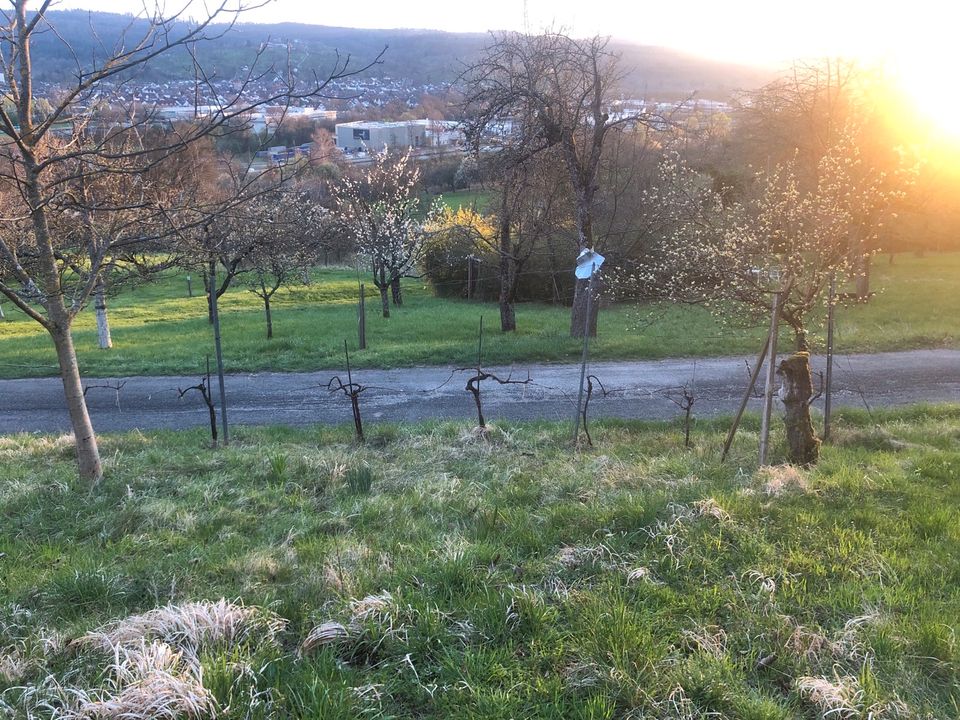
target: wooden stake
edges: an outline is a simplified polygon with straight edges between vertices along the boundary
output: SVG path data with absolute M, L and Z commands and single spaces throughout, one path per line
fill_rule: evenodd
M 759 465 L 765 465 L 767 460 L 769 445 L 769 437 L 773 403 L 773 394 L 775 382 L 778 332 L 780 292 L 773 293 L 770 332 L 768 338 L 768 361 L 761 426 L 759 457 Z
M 823 440 L 827 441 L 830 435 L 831 427 L 832 399 L 832 377 L 834 349 L 834 316 L 836 292 L 836 275 L 831 276 L 828 304 L 827 337 L 826 366 L 825 387 Z
M 359 291 L 358 314 L 358 329 L 359 341 L 358 345 L 360 350 L 366 349 L 365 320 L 365 285 L 361 283 Z
M 348 379 L 349 396 L 351 401 L 352 412 L 354 417 L 355 427 L 355 435 L 358 443 L 364 443 L 365 440 L 363 431 L 362 422 L 359 406 L 359 388 L 355 387 L 352 381 L 352 374 L 347 343 L 346 339 L 344 339 L 344 346 Z
M 210 397 L 211 380 L 210 361 L 209 353 L 206 357 L 206 379 L 205 386 L 207 395 L 203 398 L 208 408 L 209 419 L 211 431 L 212 445 L 213 449 L 217 447 L 218 435 L 215 406 Z
M 751 396 L 758 377 L 765 360 L 768 350 L 770 337 L 768 333 L 751 374 L 749 382 L 725 441 L 721 458 L 722 463 L 728 454 L 742 418 L 747 404 Z

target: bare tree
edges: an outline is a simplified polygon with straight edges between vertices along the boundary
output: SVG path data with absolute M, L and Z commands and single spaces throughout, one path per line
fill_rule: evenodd
M 412 164 L 409 150 L 405 155 L 394 155 L 386 148 L 374 155 L 374 163 L 359 180 L 345 177 L 335 189 L 335 204 L 342 221 L 357 243 L 358 252 L 370 263 L 374 282 L 380 293 L 383 318 L 388 318 L 390 314 L 389 291 L 395 305 L 402 305 L 401 277 L 416 276 L 416 266 L 422 250 L 427 227 L 436 223 L 443 212 L 437 202 L 423 213 L 416 190 L 420 170 Z
M 618 106 L 615 94 L 620 77 L 616 57 L 608 48 L 608 40 L 600 37 L 579 40 L 557 32 L 545 32 L 538 35 L 515 33 L 496 34 L 482 58 L 467 73 L 467 107 L 474 119 L 470 124 L 471 136 L 476 144 L 490 128 L 512 128 L 502 132 L 508 139 L 505 146 L 521 162 L 547 148 L 556 148 L 562 160 L 573 201 L 577 246 L 571 253 L 571 263 L 580 249 L 594 247 L 600 170 L 604 146 L 609 136 L 620 129 L 654 124 L 658 120 L 641 108 L 628 109 Z M 586 281 L 577 281 L 571 318 L 571 336 L 581 336 L 586 326 Z M 590 319 L 590 334 L 596 334 L 595 316 Z
M 481 164 L 487 177 L 496 178 L 491 184 L 496 197 L 495 205 L 488 217 L 482 217 L 472 209 L 446 213 L 439 229 L 448 234 L 458 236 L 466 241 L 454 244 L 468 248 L 471 257 L 490 258 L 496 263 L 501 332 L 509 332 L 517 329 L 515 306 L 520 276 L 532 255 L 562 231 L 568 218 L 565 191 L 558 175 L 559 167 L 555 153 L 544 152 L 519 163 L 506 162 L 502 153 Z M 454 262 L 463 262 L 463 256 L 450 259 Z
M 249 270 L 246 289 L 259 297 L 264 305 L 267 339 L 273 338 L 271 300 L 280 287 L 294 283 L 303 277 L 315 263 L 318 251 L 332 225 L 325 210 L 311 201 L 306 193 L 280 190 L 257 198 L 246 207 L 246 214 L 254 221 L 246 231 L 258 237 L 248 258 Z
M 148 193 L 129 196 L 115 206 L 99 205 L 101 215 L 113 212 L 129 214 L 128 232 L 119 237 L 97 233 L 87 238 L 81 275 L 73 272 L 62 251 L 77 240 L 59 232 L 69 219 L 83 213 L 85 204 L 67 189 L 77 178 L 77 164 L 82 164 L 90 180 L 115 175 L 143 176 L 205 139 L 225 130 L 231 120 L 243 117 L 258 105 L 283 103 L 320 95 L 330 80 L 349 73 L 346 60 L 339 60 L 325 77 L 314 76 L 301 84 L 291 72 L 265 67 L 259 56 L 252 58 L 230 97 L 214 87 L 198 65 L 197 79 L 217 102 L 217 110 L 182 126 L 164 127 L 165 132 L 151 131 L 162 124 L 155 110 L 129 106 L 120 99 L 123 85 L 156 57 L 178 49 L 191 53 L 199 42 L 224 35 L 246 8 L 243 4 L 231 6 L 224 0 L 200 21 L 185 22 L 181 12 L 165 16 L 159 6 L 150 16 L 146 31 L 134 38 L 131 32 L 112 48 L 102 47 L 92 59 L 76 57 L 72 82 L 42 103 L 35 90 L 31 51 L 32 38 L 43 32 L 59 37 L 47 16 L 52 0 L 43 0 L 33 14 L 27 11 L 28 0 L 11 0 L 0 33 L 0 53 L 10 104 L 0 107 L 0 192 L 4 196 L 5 224 L 21 232 L 0 234 L 0 293 L 48 332 L 56 350 L 75 441 L 81 477 L 96 481 L 102 473 L 97 441 L 83 395 L 71 328 L 74 319 L 88 301 L 105 270 L 125 267 L 124 253 L 154 245 L 170 233 L 171 207 Z M 269 76 L 271 90 L 252 99 L 248 93 L 255 83 Z M 79 136 L 77 127 L 97 124 L 101 132 Z M 141 222 L 146 231 L 134 232 L 134 223 Z M 66 137 L 60 137 L 64 127 L 72 128 Z

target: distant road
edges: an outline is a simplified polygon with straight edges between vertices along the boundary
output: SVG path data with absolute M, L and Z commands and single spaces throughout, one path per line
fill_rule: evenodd
M 606 397 L 595 396 L 591 404 L 591 417 L 662 419 L 677 417 L 679 411 L 667 389 L 696 381 L 695 416 L 734 413 L 748 378 L 745 357 L 724 358 L 592 363 L 590 369 L 611 393 Z M 874 407 L 924 402 L 960 402 L 960 350 L 921 350 L 876 354 L 837 356 L 835 367 L 835 406 Z M 324 371 L 311 373 L 253 373 L 227 376 L 226 387 L 230 424 L 261 425 L 270 424 L 297 425 L 348 423 L 351 419 L 349 401 L 341 394 L 330 394 L 324 386 L 335 373 Z M 468 373 L 454 373 L 451 367 L 421 367 L 395 370 L 357 370 L 353 379 L 373 387 L 361 396 L 365 422 L 414 422 L 432 419 L 475 419 L 473 400 L 464 388 Z M 207 424 L 206 410 L 197 392 L 178 400 L 177 388 L 197 384 L 197 376 L 183 377 L 134 377 L 118 379 L 126 384 L 119 394 L 107 388 L 90 387 L 88 401 L 96 430 L 110 431 L 188 428 Z M 485 414 L 488 420 L 572 420 L 580 366 L 571 364 L 534 364 L 491 369 L 501 377 L 532 378 L 531 384 L 501 386 L 489 380 L 482 385 Z M 21 432 L 60 432 L 70 429 L 61 386 L 56 378 L 0 380 L 0 435 Z M 117 379 L 89 379 L 85 385 L 99 386 L 118 383 Z M 822 369 L 823 357 L 815 357 L 814 369 Z M 759 409 L 759 400 L 753 399 L 750 408 Z

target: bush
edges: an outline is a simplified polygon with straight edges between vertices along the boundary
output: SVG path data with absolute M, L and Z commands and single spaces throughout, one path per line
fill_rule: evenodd
M 433 228 L 425 245 L 421 261 L 421 269 L 438 297 L 467 298 L 468 264 L 471 255 L 475 258 L 473 291 L 470 297 L 484 301 L 497 301 L 499 294 L 499 264 L 496 249 L 496 229 L 488 219 L 472 210 L 461 208 L 457 211 L 447 210 L 438 227 Z M 571 268 L 561 265 L 562 261 L 546 248 L 539 248 L 523 263 L 516 290 L 516 301 L 523 301 L 572 303 L 574 279 Z

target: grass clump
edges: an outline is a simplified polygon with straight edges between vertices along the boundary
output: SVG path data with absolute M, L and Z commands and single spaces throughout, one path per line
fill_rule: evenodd
M 366 464 L 353 466 L 345 470 L 343 474 L 343 481 L 346 488 L 351 494 L 360 495 L 366 495 L 371 492 L 375 478 L 373 470 Z
M 727 464 L 717 463 L 725 427 L 706 422 L 690 451 L 670 424 L 597 421 L 593 449 L 571 453 L 567 425 L 503 423 L 487 438 L 459 423 L 394 428 L 383 447 L 356 446 L 349 427 L 326 429 L 320 445 L 313 430 L 239 428 L 229 449 L 204 449 L 201 432 L 106 435 L 101 442 L 114 461 L 95 492 L 72 480 L 72 460 L 49 438 L 20 436 L 0 442 L 0 716 L 19 718 L 107 717 L 218 718 L 682 718 L 945 718 L 958 716 L 960 680 L 960 407 L 942 406 L 837 416 L 838 444 L 827 445 L 817 468 L 755 467 L 753 437 L 743 435 Z M 263 482 L 273 456 L 287 458 L 282 480 Z
M 220 646 L 232 647 L 242 643 L 255 642 L 272 642 L 285 625 L 282 620 L 258 608 L 239 605 L 221 599 L 215 602 L 205 601 L 171 604 L 142 614 L 134 615 L 83 635 L 78 642 L 109 648 L 134 646 L 146 640 L 155 640 L 186 649 L 195 654 L 203 647 Z

